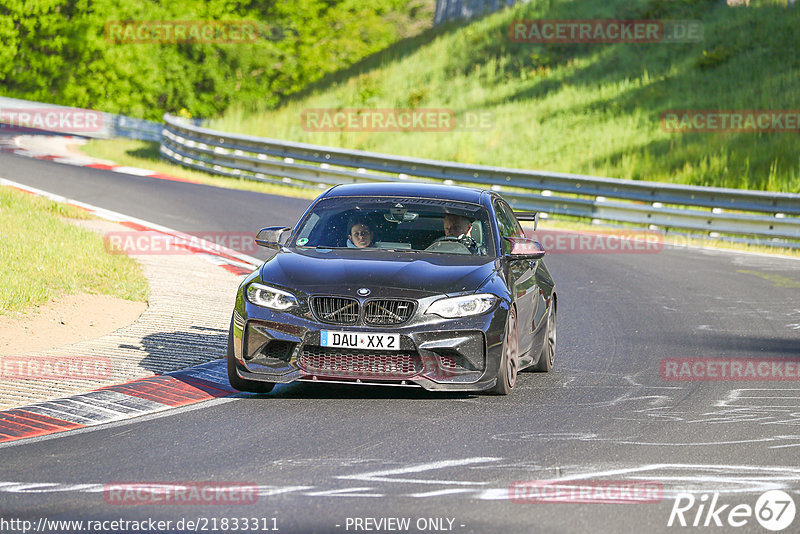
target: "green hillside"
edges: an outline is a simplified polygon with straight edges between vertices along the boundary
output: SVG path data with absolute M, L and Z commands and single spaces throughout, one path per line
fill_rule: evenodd
M 3 0 L 0 4 L 0 95 L 101 110 L 160 121 L 164 111 L 203 118 L 220 114 L 232 103 L 273 105 L 327 73 L 341 69 L 400 40 L 433 25 L 433 0 L 253 0 L 144 0 L 133 2 L 114 0 Z M 209 31 L 226 23 L 246 22 L 254 29 L 249 40 L 233 34 L 223 42 L 162 43 L 157 41 L 168 34 L 159 28 L 160 23 L 174 24 L 178 21 L 208 25 Z M 132 28 L 148 27 L 155 28 L 144 42 L 119 42 L 110 29 L 127 23 Z
M 306 91 L 284 100 L 275 110 L 267 103 L 234 105 L 211 127 L 269 137 L 382 152 L 471 163 L 703 185 L 800 192 L 800 136 L 796 133 L 669 133 L 660 127 L 660 113 L 672 109 L 763 110 L 800 109 L 800 9 L 785 9 L 785 1 L 751 1 L 750 7 L 729 7 L 721 0 L 549 0 L 532 2 L 499 12 L 470 24 L 445 25 L 404 41 L 343 71 L 326 76 Z M 697 20 L 703 25 L 704 40 L 686 43 L 546 44 L 514 43 L 509 39 L 508 24 L 517 19 L 613 19 Z M 491 118 L 491 126 L 442 132 L 313 132 L 303 128 L 303 111 L 314 108 L 447 108 L 463 121 L 467 115 Z

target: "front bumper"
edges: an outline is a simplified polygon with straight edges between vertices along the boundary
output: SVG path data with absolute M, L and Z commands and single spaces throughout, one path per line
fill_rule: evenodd
M 281 383 L 301 381 L 348 383 L 399 386 L 419 386 L 430 391 L 481 391 L 494 387 L 500 363 L 507 308 L 503 303 L 483 315 L 458 319 L 418 317 L 401 326 L 384 327 L 331 325 L 318 322 L 311 317 L 274 312 L 240 299 L 234 312 L 233 329 L 233 350 L 237 375 L 247 380 Z M 400 351 L 346 349 L 333 349 L 320 346 L 320 330 L 368 333 L 391 333 L 400 335 Z

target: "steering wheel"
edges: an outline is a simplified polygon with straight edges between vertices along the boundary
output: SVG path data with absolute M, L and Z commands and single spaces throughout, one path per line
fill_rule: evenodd
M 437 239 L 425 250 L 430 250 L 438 244 L 441 243 L 457 243 L 462 246 L 471 254 L 477 254 L 478 250 L 478 244 L 473 238 L 465 234 L 458 236 L 445 236 Z

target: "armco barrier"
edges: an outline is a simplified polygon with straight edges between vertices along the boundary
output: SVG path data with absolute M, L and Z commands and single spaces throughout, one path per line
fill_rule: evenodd
M 99 114 L 101 126 L 94 131 L 57 131 L 95 138 L 122 137 L 160 141 L 162 156 L 181 165 L 217 174 L 253 180 L 317 189 L 341 183 L 380 181 L 421 181 L 470 184 L 490 187 L 501 192 L 514 208 L 632 224 L 651 228 L 683 230 L 713 235 L 730 235 L 772 239 L 777 245 L 799 246 L 786 240 L 800 241 L 800 195 L 639 181 L 438 161 L 299 143 L 223 132 L 201 127 L 198 123 L 166 114 L 162 124 L 124 116 L 9 98 L 0 96 L 0 123 L 9 112 L 25 110 Z
M 525 209 L 654 227 L 778 239 L 800 240 L 800 195 L 627 180 L 561 173 L 536 171 L 429 160 L 313 145 L 223 132 L 196 126 L 176 117 L 166 115 L 161 150 L 163 157 L 182 165 L 223 175 L 310 188 L 322 188 L 339 183 L 381 181 L 429 181 L 483 185 L 500 191 L 515 209 Z
M 21 129 L 28 125 L 31 130 L 43 130 L 94 138 L 106 138 L 121 137 L 153 141 L 161 141 L 162 124 L 156 122 L 108 113 L 65 106 L 30 101 L 0 96 L 0 133 L 11 128 Z M 79 117 L 86 114 L 92 114 L 91 118 L 96 120 L 96 127 L 89 128 L 69 121 L 70 114 Z M 19 113 L 26 113 L 26 118 L 23 124 L 19 123 Z

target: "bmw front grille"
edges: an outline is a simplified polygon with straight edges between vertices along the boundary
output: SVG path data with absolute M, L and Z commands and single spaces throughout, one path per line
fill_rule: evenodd
M 374 299 L 366 301 L 362 309 L 358 300 L 346 297 L 335 297 L 320 296 L 311 298 L 311 307 L 314 314 L 320 321 L 331 324 L 350 325 L 358 324 L 363 310 L 363 323 L 376 326 L 389 325 L 399 325 L 409 320 L 415 311 L 415 301 L 391 299 Z

